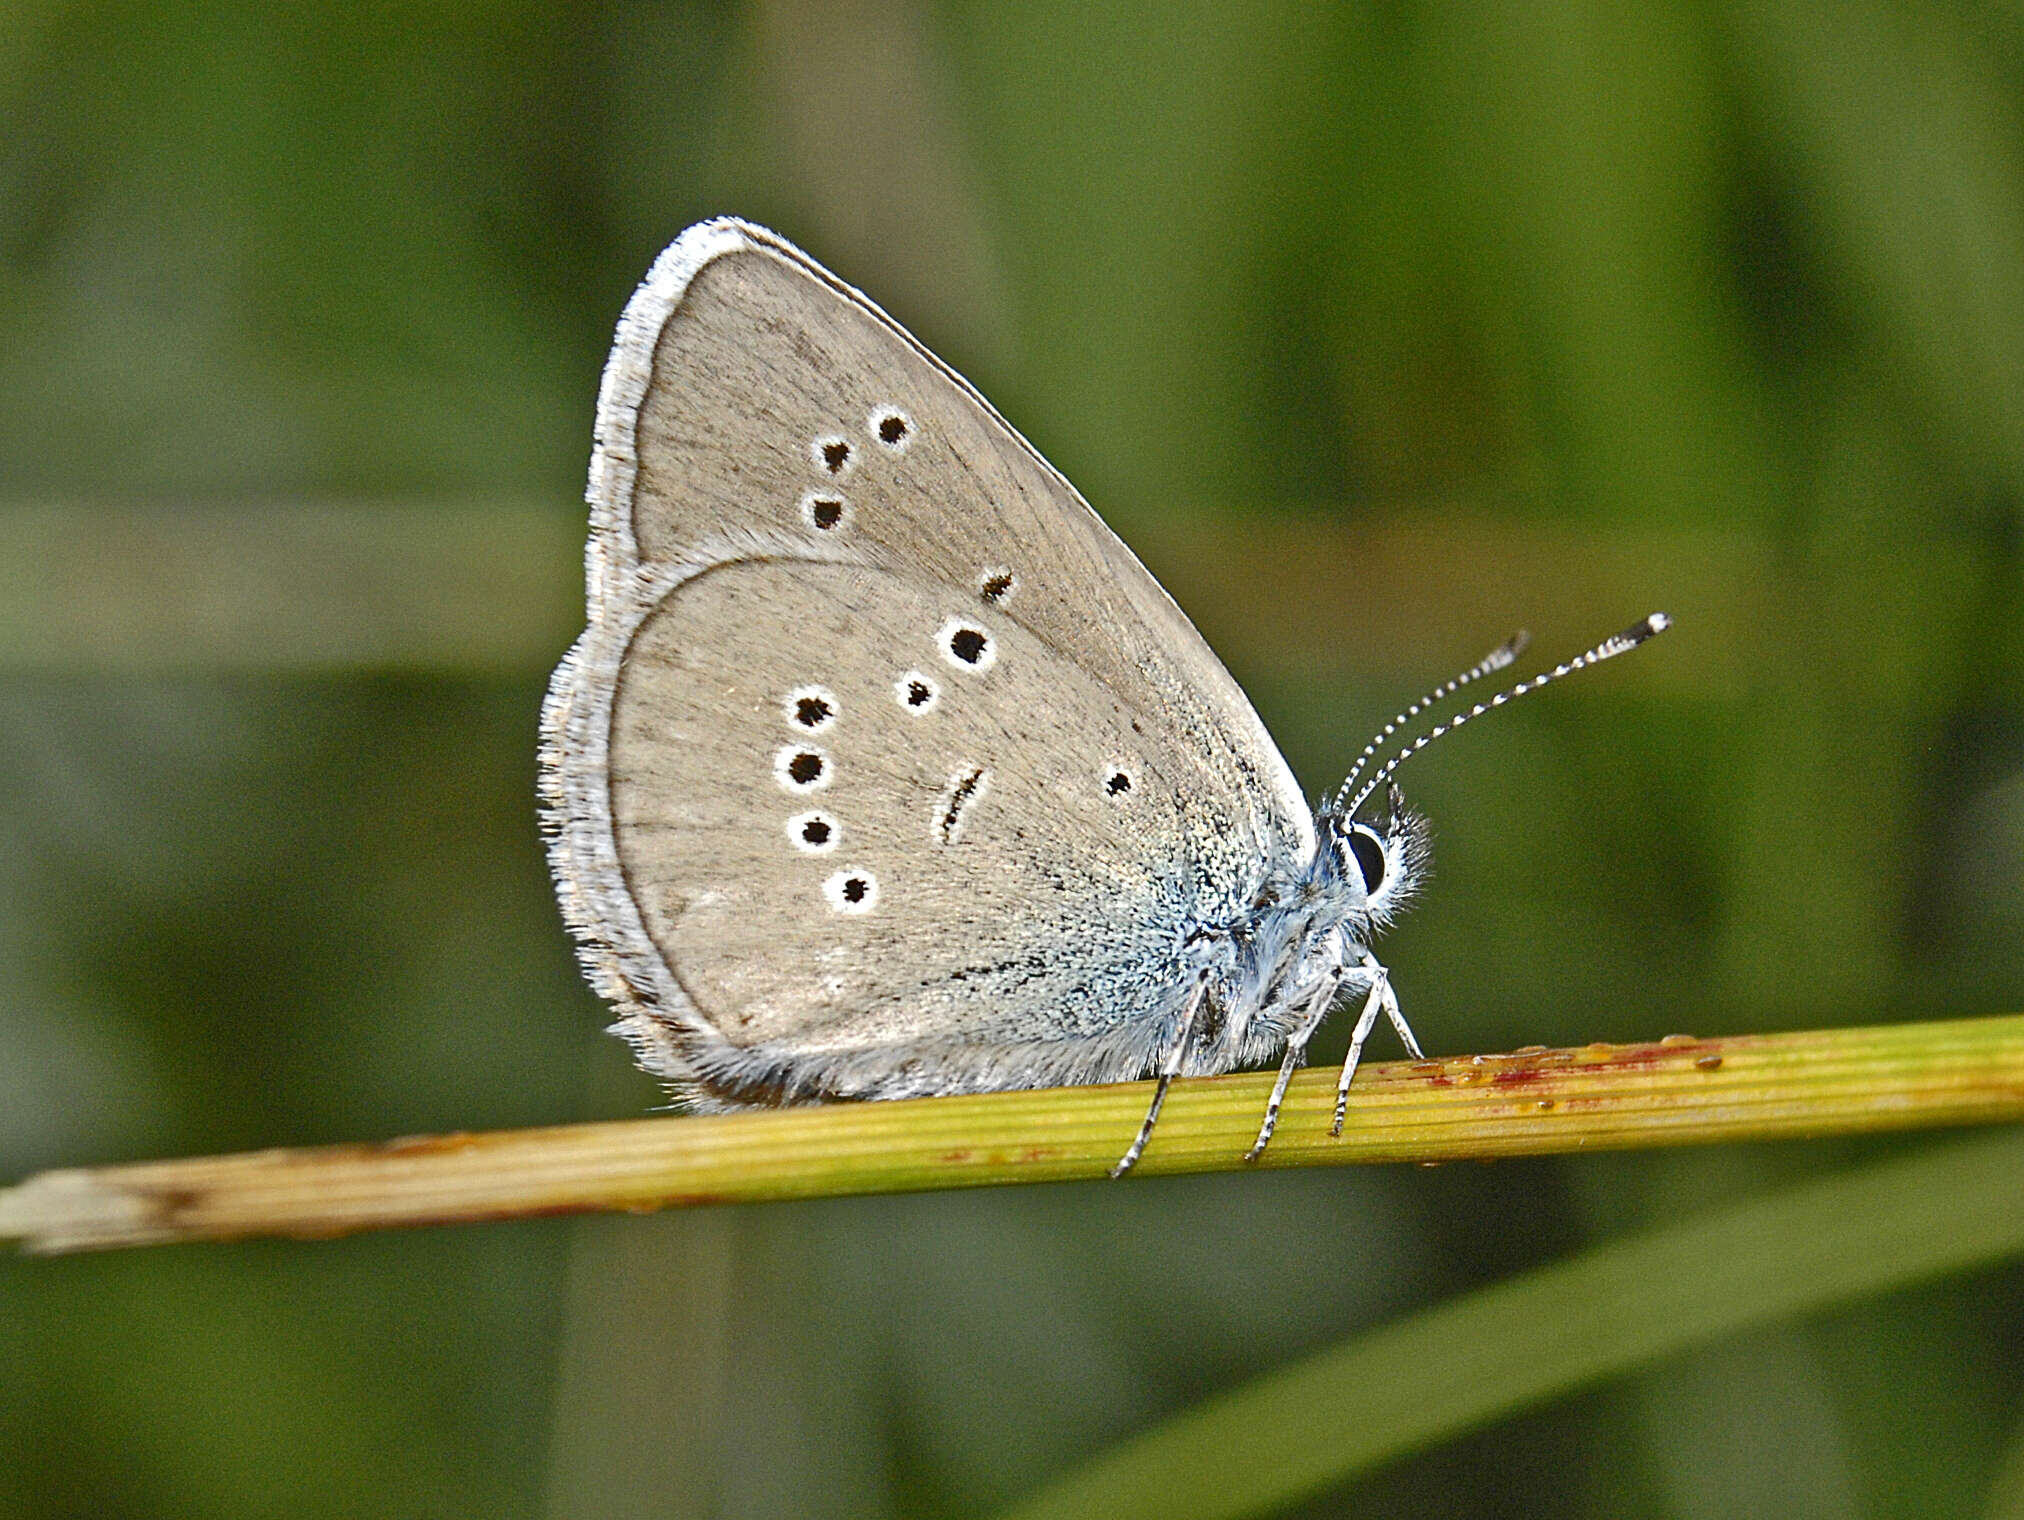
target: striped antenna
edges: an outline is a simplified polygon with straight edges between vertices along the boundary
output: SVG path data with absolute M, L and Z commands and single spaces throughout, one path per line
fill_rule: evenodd
M 1521 629 L 1471 668 L 1423 696 L 1393 718 L 1364 748 L 1336 793 L 1333 806 L 1339 813 L 1342 801 L 1372 758 L 1400 727 L 1411 721 L 1433 703 L 1444 700 L 1460 689 L 1484 676 L 1509 667 L 1529 644 L 1529 634 Z
M 1671 619 L 1659 611 L 1571 660 L 1483 701 L 1423 734 L 1374 773 L 1341 816 L 1351 818 L 1374 791 L 1388 781 L 1402 763 L 1435 740 L 1479 716 L 1576 671 L 1623 654 L 1671 626 Z

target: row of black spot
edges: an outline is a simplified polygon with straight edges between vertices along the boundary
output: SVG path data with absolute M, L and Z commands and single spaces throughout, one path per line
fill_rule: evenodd
M 914 432 L 913 420 L 901 408 L 889 403 L 874 408 L 867 418 L 867 432 L 877 447 L 892 455 L 903 454 L 912 443 Z M 849 438 L 840 434 L 818 436 L 810 445 L 810 457 L 817 470 L 833 481 L 841 481 L 856 467 L 857 451 Z M 836 491 L 811 489 L 801 499 L 801 512 L 808 525 L 822 532 L 834 532 L 846 522 L 850 509 L 847 499 Z
M 830 785 L 834 773 L 826 751 L 798 740 L 779 749 L 774 762 L 776 779 L 791 792 L 810 793 Z M 828 688 L 810 684 L 789 692 L 782 701 L 782 712 L 789 726 L 811 734 L 826 731 L 839 720 L 838 700 Z M 878 900 L 877 877 L 859 866 L 833 873 L 823 884 L 824 895 L 834 911 L 858 914 L 870 912 Z M 841 822 L 825 810 L 811 809 L 786 819 L 786 833 L 796 849 L 806 854 L 831 854 L 841 843 Z
M 905 411 L 894 404 L 886 403 L 874 408 L 867 417 L 866 428 L 870 437 L 882 451 L 895 456 L 905 453 L 912 443 L 914 435 L 913 421 Z M 811 457 L 817 468 L 833 479 L 843 479 L 856 467 L 857 456 L 850 438 L 840 434 L 818 436 L 811 445 Z

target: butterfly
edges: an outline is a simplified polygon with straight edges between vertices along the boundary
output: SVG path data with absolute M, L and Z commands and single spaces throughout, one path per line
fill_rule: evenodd
M 643 1065 L 699 1110 L 1160 1078 L 1144 1121 L 1115 1171 L 1139 1159 L 1172 1079 L 1279 1060 L 1279 1077 L 1250 1156 L 1261 1154 L 1312 1035 L 1338 1003 L 1360 1008 L 1338 1089 L 1337 1132 L 1361 1049 L 1380 1015 L 1420 1054 L 1372 941 L 1412 897 L 1425 869 L 1426 829 L 1390 780 L 1399 762 L 1457 724 L 1570 671 L 1622 652 L 1668 625 L 1662 613 L 1427 733 L 1367 775 L 1381 743 L 1431 702 L 1514 661 L 1516 639 L 1393 720 L 1335 794 L 1311 807 L 1246 696 L 1166 592 L 1067 481 L 977 391 L 868 299 L 774 232 L 726 217 L 691 226 L 663 253 L 625 310 L 602 382 L 588 495 L 587 628 L 555 673 L 542 715 L 541 791 L 559 900 L 587 971 Z M 1382 816 L 1358 816 L 1382 790 Z

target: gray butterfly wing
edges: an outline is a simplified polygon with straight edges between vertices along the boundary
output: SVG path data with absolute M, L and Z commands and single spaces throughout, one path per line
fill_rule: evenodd
M 878 1096 L 1132 1075 L 1144 1070 L 1186 981 L 1185 935 L 1226 921 L 1313 852 L 1313 827 L 1294 780 L 1241 691 L 1157 583 L 1066 482 L 978 395 L 873 305 L 771 232 L 730 220 L 691 227 L 662 257 L 629 306 L 604 381 L 591 488 L 590 628 L 555 676 L 544 721 L 544 783 L 559 891 L 593 977 L 649 1068 L 723 1102 L 829 1094 Z

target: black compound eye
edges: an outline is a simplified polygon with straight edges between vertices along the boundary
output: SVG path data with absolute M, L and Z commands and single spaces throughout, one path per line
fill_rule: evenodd
M 1375 896 L 1383 885 L 1386 873 L 1386 862 L 1382 844 L 1376 836 L 1366 829 L 1354 828 L 1346 835 L 1346 842 L 1363 880 L 1366 896 Z

